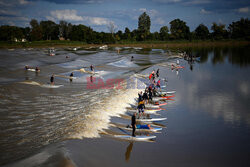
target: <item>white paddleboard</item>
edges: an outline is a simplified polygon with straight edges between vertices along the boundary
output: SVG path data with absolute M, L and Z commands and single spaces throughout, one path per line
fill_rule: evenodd
M 37 70 L 33 69 L 26 69 L 29 71 L 35 72 Z
M 137 136 L 133 137 L 128 135 L 114 135 L 114 137 L 126 140 L 137 141 L 144 141 L 152 139 L 155 139 L 157 137 L 155 136 Z
M 149 114 L 160 115 L 156 112 L 161 110 L 159 110 L 144 110 L 145 115 L 146 114 Z M 133 110 L 127 110 L 127 112 L 133 112 L 131 113 L 137 112 L 139 111 L 135 109 Z
M 39 86 L 42 86 L 40 87 L 47 88 L 58 88 L 63 86 L 65 85 L 55 85 L 47 84 L 43 84 Z
M 173 94 L 177 92 L 175 91 L 162 91 L 157 93 L 161 94 Z
M 136 121 L 145 122 L 158 122 L 166 120 L 168 118 L 150 118 L 146 119 L 148 118 L 144 119 L 140 118 L 138 119 L 136 119 Z

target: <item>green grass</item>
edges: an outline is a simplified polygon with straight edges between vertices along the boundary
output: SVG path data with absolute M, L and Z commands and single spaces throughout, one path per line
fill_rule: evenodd
M 211 40 L 203 41 L 195 40 L 197 41 L 178 40 L 180 41 L 119 41 L 115 44 L 108 44 L 108 46 L 114 47 L 118 46 L 121 47 L 128 46 L 132 47 L 153 48 L 179 48 L 200 47 L 215 47 L 220 46 L 218 47 L 229 46 L 243 46 L 250 45 L 250 41 L 227 40 L 221 41 L 209 41 Z M 32 47 L 36 48 L 53 47 L 87 47 L 94 46 L 98 47 L 105 44 L 87 44 L 86 42 L 74 41 L 65 41 L 53 40 L 51 41 L 44 41 L 22 42 L 0 42 L 0 48 L 27 48 Z

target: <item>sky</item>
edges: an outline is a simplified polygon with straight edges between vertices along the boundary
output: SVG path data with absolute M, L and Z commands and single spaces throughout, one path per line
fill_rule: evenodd
M 240 20 L 240 18 L 249 18 L 250 14 L 250 0 L 0 0 L 0 25 L 9 25 L 23 27 L 28 27 L 31 19 L 35 19 L 39 21 L 46 20 L 51 20 L 57 23 L 61 20 L 69 22 L 76 25 L 81 24 L 89 26 L 95 30 L 101 32 L 101 31 L 108 32 L 111 24 L 115 26 L 116 31 L 120 30 L 124 32 L 125 28 L 128 27 L 131 31 L 138 28 L 138 18 L 144 11 L 151 17 L 151 32 L 159 31 L 162 26 L 166 26 L 170 27 L 169 22 L 178 18 L 184 21 L 189 26 L 191 31 L 194 31 L 197 26 L 202 23 L 210 29 L 213 22 L 226 25 L 226 27 L 231 23 Z

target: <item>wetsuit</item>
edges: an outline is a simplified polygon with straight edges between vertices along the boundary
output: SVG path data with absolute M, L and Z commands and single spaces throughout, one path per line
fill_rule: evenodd
M 148 97 L 147 92 L 144 92 L 143 97 L 142 95 L 143 100 L 148 100 Z
M 144 112 L 143 108 L 145 108 L 144 101 L 140 101 L 138 105 L 138 109 L 139 113 L 142 112 L 143 113 Z
M 138 102 L 142 101 L 143 99 L 142 95 L 140 94 L 138 94 L 139 98 L 138 97 Z
M 70 75 L 70 77 L 73 77 L 73 71 Z M 71 83 L 72 82 L 72 78 L 70 78 Z
M 50 81 L 52 83 L 54 83 L 54 76 L 51 76 Z
M 149 100 L 153 101 L 152 100 L 152 89 L 153 88 L 149 87 Z
M 131 118 L 131 124 L 133 129 L 132 134 L 133 137 L 135 137 L 136 121 L 136 117 L 133 113 L 133 116 Z
M 92 64 L 90 67 L 91 72 L 92 71 L 93 71 L 94 68 Z
M 159 75 L 159 68 L 156 73 L 156 76 L 158 79 Z
M 160 80 L 158 80 L 157 83 L 156 87 L 160 88 Z

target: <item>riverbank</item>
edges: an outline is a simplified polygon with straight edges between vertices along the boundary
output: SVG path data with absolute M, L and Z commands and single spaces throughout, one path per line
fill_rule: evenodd
M 110 47 L 131 47 L 152 48 L 157 48 L 161 49 L 172 48 L 186 48 L 207 47 L 226 47 L 245 46 L 250 45 L 250 41 L 243 41 L 229 40 L 227 41 L 175 41 L 169 41 L 165 42 L 161 41 L 153 41 L 137 42 L 131 43 L 133 42 L 122 42 L 114 44 L 107 44 Z M 21 48 L 36 48 L 53 47 L 57 48 L 72 47 L 81 47 L 85 48 L 94 47 L 99 47 L 105 45 L 105 44 L 88 44 L 84 42 L 76 41 L 35 41 L 33 42 L 0 42 L 0 49 Z

